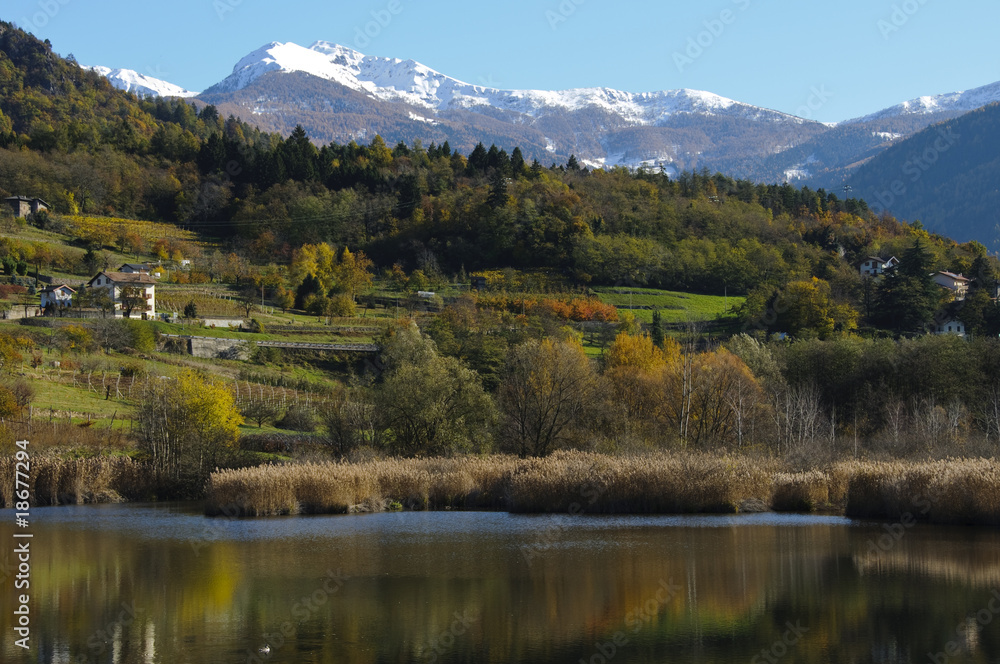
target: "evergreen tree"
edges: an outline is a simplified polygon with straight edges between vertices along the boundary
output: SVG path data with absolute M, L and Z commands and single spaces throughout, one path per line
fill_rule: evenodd
M 526 164 L 520 147 L 515 147 L 511 156 L 511 173 L 512 177 L 517 178 L 523 176 L 526 169 Z
M 470 155 L 468 162 L 468 169 L 470 174 L 485 173 L 489 164 L 489 157 L 486 149 L 482 142 L 479 142 Z
M 652 323 L 650 331 L 650 335 L 653 342 L 656 346 L 662 349 L 666 338 L 665 332 L 663 326 L 662 315 L 660 309 L 654 309 L 652 317 Z
M 493 171 L 491 178 L 490 192 L 487 200 L 487 204 L 494 209 L 500 208 L 506 206 L 508 201 L 508 178 L 503 174 L 502 170 L 498 169 Z
M 934 257 L 924 246 L 918 238 L 913 246 L 905 252 L 896 268 L 887 272 L 877 289 L 875 320 L 883 327 L 901 332 L 918 331 L 931 322 L 942 302 L 942 289 L 933 280 Z

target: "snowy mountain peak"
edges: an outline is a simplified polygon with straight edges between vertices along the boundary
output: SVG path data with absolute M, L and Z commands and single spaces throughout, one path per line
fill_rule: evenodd
M 764 121 L 802 124 L 807 121 L 792 116 L 744 104 L 707 92 L 692 90 L 677 90 L 635 94 L 607 88 L 586 88 L 561 91 L 505 90 L 470 84 L 445 75 L 414 60 L 367 56 L 351 48 L 321 40 L 306 48 L 290 43 L 272 42 L 261 47 L 241 60 L 227 79 L 211 88 L 209 92 L 234 92 L 248 86 L 260 77 L 273 71 L 301 72 L 338 83 L 382 101 L 402 102 L 434 112 L 456 109 L 472 110 L 491 109 L 537 118 L 557 112 L 572 112 L 590 109 L 608 113 L 629 125 L 659 126 L 677 114 L 737 115 Z
M 168 82 L 127 69 L 113 69 L 103 66 L 83 67 L 97 73 L 108 79 L 114 87 L 143 97 L 148 96 L 179 97 L 193 97 L 200 93 L 190 91 Z
M 845 123 L 856 123 L 902 116 L 925 115 L 940 113 L 964 114 L 1000 100 L 1000 82 L 990 84 L 969 90 L 933 96 L 922 96 Z

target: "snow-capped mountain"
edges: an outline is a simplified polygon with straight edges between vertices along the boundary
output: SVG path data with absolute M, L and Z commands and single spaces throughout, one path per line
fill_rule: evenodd
M 139 96 L 189 97 L 193 97 L 200 93 L 190 91 L 168 82 L 127 69 L 113 69 L 103 66 L 85 67 L 107 78 L 115 87 L 128 92 L 132 92 Z
M 797 117 L 745 104 L 707 92 L 686 89 L 637 94 L 605 88 L 590 88 L 561 91 L 503 90 L 466 83 L 445 75 L 415 61 L 368 56 L 347 47 L 318 40 L 308 48 L 292 43 L 272 42 L 246 56 L 235 66 L 232 75 L 205 92 L 216 93 L 235 92 L 244 89 L 269 72 L 301 72 L 339 84 L 382 101 L 401 102 L 432 111 L 494 109 L 537 118 L 554 112 L 596 109 L 610 113 L 629 125 L 662 126 L 676 114 L 695 114 L 733 116 L 762 121 L 802 124 L 809 122 Z
M 835 124 L 824 124 L 688 88 L 635 94 L 603 87 L 556 91 L 506 90 L 463 82 L 415 61 L 366 55 L 348 47 L 319 40 L 307 48 L 293 43 L 270 42 L 242 58 L 227 78 L 199 94 L 133 71 L 94 67 L 119 87 L 139 94 L 190 97 L 217 106 L 222 116 L 237 115 L 267 131 L 286 134 L 301 124 L 316 143 L 369 141 L 378 133 L 387 143 L 446 142 L 466 154 L 480 141 L 508 149 L 519 145 L 527 158 L 545 163 L 564 162 L 572 153 L 587 167 L 647 167 L 669 173 L 706 168 L 738 177 L 767 182 L 791 181 L 829 188 L 839 187 L 859 165 L 934 123 L 950 119 L 1000 99 L 1000 83 L 958 93 L 915 99 L 861 118 Z
M 995 102 L 1000 102 L 1000 81 L 970 90 L 933 96 L 922 96 L 848 122 L 853 123 L 880 120 L 903 116 L 948 114 L 952 117 L 972 111 Z

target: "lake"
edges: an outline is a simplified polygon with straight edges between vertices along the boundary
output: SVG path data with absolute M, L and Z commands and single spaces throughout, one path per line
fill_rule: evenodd
M 1000 531 L 990 529 L 859 522 L 838 517 L 779 515 L 654 517 L 526 516 L 479 512 L 398 513 L 258 519 L 204 518 L 195 504 L 35 508 L 31 512 L 30 653 L 16 646 L 17 595 L 12 510 L 0 510 L 0 596 L 3 662 L 83 663 L 370 662 L 749 662 L 1000 662 Z

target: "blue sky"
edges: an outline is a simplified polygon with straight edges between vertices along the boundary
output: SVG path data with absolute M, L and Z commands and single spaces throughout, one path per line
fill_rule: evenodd
M 829 122 L 860 116 L 917 96 L 964 90 L 1000 80 L 1000 55 L 995 46 L 1000 4 L 994 0 L 843 0 L 836 2 L 777 0 L 712 0 L 705 2 L 666 0 L 510 0 L 501 3 L 476 0 L 332 0 L 277 3 L 260 0 L 178 0 L 146 3 L 130 0 L 7 0 L 0 16 L 50 40 L 59 54 L 74 54 L 80 63 L 129 68 L 199 91 L 226 77 L 240 58 L 269 41 L 292 41 L 306 46 L 319 39 L 350 45 L 367 54 L 413 59 L 467 82 L 506 88 L 558 89 L 603 86 L 635 92 L 680 88 L 702 89 L 749 103 Z

